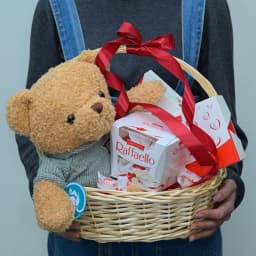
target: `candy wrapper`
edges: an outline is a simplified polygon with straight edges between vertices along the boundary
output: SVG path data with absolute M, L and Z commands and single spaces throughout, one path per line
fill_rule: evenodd
M 139 192 L 144 191 L 138 186 L 139 182 L 137 178 L 136 179 L 136 174 L 127 172 L 128 173 L 119 174 L 110 177 L 106 177 L 102 175 L 98 172 L 98 178 L 97 187 L 101 189 L 111 190 L 120 191 L 137 192 Z
M 110 177 L 106 177 L 102 175 L 98 172 L 98 178 L 97 187 L 101 189 L 112 190 L 123 191 L 127 191 L 128 176 Z

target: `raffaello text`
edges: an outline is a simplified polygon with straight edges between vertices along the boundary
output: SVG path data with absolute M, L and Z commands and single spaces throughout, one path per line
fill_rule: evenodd
M 136 149 L 130 146 L 127 146 L 122 143 L 118 141 L 116 143 L 116 152 L 124 156 L 128 156 L 132 158 L 148 164 L 152 166 L 155 165 L 155 160 L 146 153 L 146 154 L 139 153 Z

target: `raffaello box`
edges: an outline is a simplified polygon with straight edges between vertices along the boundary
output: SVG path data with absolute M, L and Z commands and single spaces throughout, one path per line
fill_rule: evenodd
M 111 154 L 111 174 L 114 176 L 123 173 L 131 173 L 136 175 L 136 184 L 144 190 L 153 191 L 159 191 L 171 186 L 172 185 L 177 182 L 177 178 L 182 171 L 186 171 L 185 167 L 188 162 L 192 162 L 193 158 L 188 150 L 182 145 L 177 137 L 171 133 L 169 129 L 157 118 L 150 113 L 146 112 L 135 112 L 114 122 L 111 133 L 111 143 L 112 147 Z

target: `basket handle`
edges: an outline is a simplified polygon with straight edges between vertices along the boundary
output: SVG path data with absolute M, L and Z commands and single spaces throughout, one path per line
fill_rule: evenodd
M 176 57 L 174 57 L 178 62 L 183 70 L 184 71 L 196 80 L 201 87 L 206 93 L 209 97 L 213 97 L 218 95 L 212 84 L 211 84 L 209 80 L 204 77 L 200 72 L 190 65 L 184 61 Z M 118 49 L 116 53 L 117 54 L 125 54 L 127 53 L 125 45 L 121 45 Z M 99 48 L 92 51 L 99 52 L 101 48 Z
M 206 93 L 209 97 L 213 97 L 218 95 L 218 94 L 209 80 L 204 77 L 200 72 L 190 65 L 184 61 L 176 57 L 174 58 L 177 60 L 184 71 L 193 77 L 194 81 L 195 79 L 201 87 Z
M 217 172 L 216 163 L 216 158 L 212 156 L 216 154 L 216 150 L 214 145 L 212 141 L 208 142 L 209 136 L 203 132 L 198 130 L 196 126 L 192 124 L 194 132 L 198 133 L 197 137 L 187 129 L 178 121 L 171 115 L 162 109 L 160 115 L 155 105 L 141 103 L 131 103 L 130 101 L 129 106 L 130 109 L 137 105 L 141 105 L 142 106 L 155 115 L 168 126 L 170 130 L 172 130 L 177 137 L 180 138 L 183 143 L 191 152 L 195 157 L 202 167 L 205 166 L 205 171 L 211 169 L 211 174 L 206 175 L 202 180 L 202 181 L 206 180 Z M 196 70 L 189 65 L 179 59 L 175 58 L 175 59 L 181 67 L 181 69 L 188 72 L 194 79 L 202 84 L 202 89 L 206 88 L 208 93 L 212 95 L 217 94 L 208 80 L 203 76 Z M 117 79 L 117 83 L 121 82 L 118 77 L 117 77 L 109 71 L 109 60 L 103 70 L 105 78 L 110 75 L 115 79 Z M 115 54 L 126 54 L 126 46 L 122 45 L 116 49 Z M 204 135 L 205 141 L 207 141 L 207 145 L 208 151 L 198 139 L 199 131 L 202 139 Z M 93 50 L 93 52 L 97 53 L 102 49 L 100 48 Z M 126 92 L 121 95 L 127 97 Z M 213 152 L 210 156 L 209 152 Z

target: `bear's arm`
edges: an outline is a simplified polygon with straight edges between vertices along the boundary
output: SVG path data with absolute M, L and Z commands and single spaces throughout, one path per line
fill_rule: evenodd
M 34 179 L 34 183 L 44 180 L 52 181 L 53 182 L 60 186 L 60 187 L 65 188 L 66 184 L 64 174 L 64 169 L 62 163 L 63 160 L 52 158 L 45 156 L 41 156 L 39 162 L 39 166 L 36 178 Z

